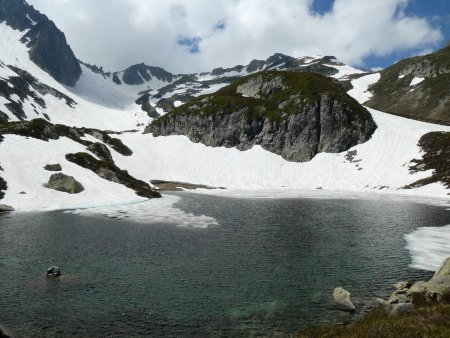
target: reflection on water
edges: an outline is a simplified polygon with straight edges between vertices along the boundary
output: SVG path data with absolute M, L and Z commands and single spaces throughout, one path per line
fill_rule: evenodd
M 350 290 L 359 310 L 375 296 L 385 296 L 391 291 L 390 284 L 405 279 L 428 278 L 430 273 L 409 268 L 410 259 L 403 236 L 422 226 L 441 226 L 450 223 L 450 213 L 442 208 L 417 204 L 386 201 L 275 199 L 238 199 L 188 194 L 184 194 L 177 207 L 189 214 L 206 216 L 218 222 L 206 228 L 183 227 L 156 222 L 133 222 L 127 219 L 82 216 L 59 212 L 15 215 L 11 218 L 0 218 L 0 267 L 2 274 L 0 281 L 0 322 L 20 335 L 29 336 L 174 336 L 229 336 L 286 335 L 319 321 L 346 321 L 349 315 L 334 311 L 331 297 L 334 287 L 342 286 Z M 48 281 L 44 274 L 49 265 L 60 265 L 63 275 L 60 281 Z

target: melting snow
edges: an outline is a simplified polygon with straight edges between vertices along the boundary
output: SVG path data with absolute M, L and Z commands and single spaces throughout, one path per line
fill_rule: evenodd
M 425 80 L 425 78 L 417 77 L 413 77 L 415 78 L 411 81 L 410 86 L 414 86 L 420 83 Z

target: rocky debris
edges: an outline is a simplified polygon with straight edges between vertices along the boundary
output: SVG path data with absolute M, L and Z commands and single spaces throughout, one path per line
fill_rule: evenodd
M 108 148 L 104 144 L 97 142 L 92 144 L 86 148 L 102 160 L 107 161 L 113 161 L 112 155 L 111 154 Z
M 72 194 L 76 194 L 81 192 L 85 190 L 83 186 L 77 181 L 76 181 L 74 177 L 66 175 L 62 173 L 56 173 L 52 174 L 48 182 L 47 187 L 51 189 Z
M 45 170 L 50 171 L 61 171 L 62 169 L 61 165 L 58 163 L 54 164 L 48 164 L 43 167 Z
M 73 154 L 67 154 L 66 157 L 67 160 L 92 171 L 102 178 L 114 182 L 121 184 L 135 191 L 137 195 L 147 198 L 156 198 L 161 197 L 160 193 L 151 188 L 149 184 L 133 177 L 125 170 L 122 170 L 115 165 L 113 161 L 98 160 L 88 153 L 75 153 Z
M 334 289 L 333 294 L 334 301 L 338 306 L 341 309 L 345 311 L 349 311 L 353 312 L 356 309 L 350 298 L 350 293 L 346 290 L 341 287 L 338 287 Z
M 412 314 L 416 312 L 415 305 L 419 306 L 428 303 L 439 302 L 446 299 L 450 296 L 450 257 L 445 259 L 440 268 L 428 282 L 424 281 L 408 282 L 401 282 L 394 284 L 395 290 L 391 295 L 388 300 L 376 299 L 377 303 L 385 308 L 387 313 L 391 315 L 401 315 Z
M 15 209 L 10 206 L 4 204 L 0 204 L 0 213 L 4 212 L 8 212 L 15 211 L 13 210 Z
M 155 186 L 158 190 L 159 191 L 179 191 L 188 190 L 205 189 L 209 190 L 216 189 L 225 189 L 223 188 L 217 188 L 204 185 L 200 184 L 196 184 L 183 182 L 172 181 L 156 180 L 150 180 L 150 183 Z
M 308 161 L 321 152 L 341 152 L 368 140 L 376 129 L 376 125 L 368 111 L 349 96 L 334 80 L 310 73 L 268 72 L 245 77 L 213 94 L 202 96 L 191 100 L 182 106 L 175 108 L 169 113 L 152 122 L 144 131 L 155 136 L 186 135 L 194 142 L 200 142 L 208 146 L 236 147 L 240 150 L 246 150 L 256 145 L 261 145 L 264 149 L 280 155 L 287 160 L 298 162 Z
M 61 272 L 59 267 L 55 266 L 52 266 L 48 268 L 46 273 L 47 277 L 57 277 L 61 276 Z

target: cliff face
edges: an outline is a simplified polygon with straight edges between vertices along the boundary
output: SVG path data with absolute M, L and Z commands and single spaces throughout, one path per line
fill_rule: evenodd
M 254 145 L 261 145 L 264 149 L 280 155 L 287 160 L 299 162 L 308 161 L 321 152 L 341 152 L 368 140 L 376 128 L 371 116 L 364 108 L 346 94 L 344 90 L 331 79 L 315 74 L 303 73 L 272 72 L 250 76 L 236 82 L 214 94 L 204 96 L 193 100 L 155 121 L 146 128 L 146 132 L 152 132 L 155 136 L 186 135 L 193 141 L 212 146 L 236 147 L 241 150 L 249 149 Z

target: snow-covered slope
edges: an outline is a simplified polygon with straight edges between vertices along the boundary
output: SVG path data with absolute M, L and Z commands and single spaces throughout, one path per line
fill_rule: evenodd
M 427 172 L 410 174 L 408 168 L 411 160 L 421 156 L 417 143 L 422 135 L 435 130 L 450 131 L 449 127 L 427 124 L 390 115 L 374 110 L 370 111 L 378 127 L 371 140 L 341 154 L 320 154 L 308 163 L 292 163 L 257 146 L 244 152 L 231 148 L 213 148 L 193 143 L 183 136 L 157 137 L 142 134 L 142 129 L 151 119 L 134 101 L 144 92 L 148 92 L 151 105 L 156 107 L 161 99 L 172 99 L 174 105 L 182 104 L 184 94 L 197 95 L 214 92 L 228 83 L 231 77 L 245 75 L 259 70 L 299 68 L 322 71 L 341 80 L 349 80 L 350 75 L 361 77 L 352 80 L 353 89 L 349 93 L 362 103 L 371 97 L 367 87 L 379 79 L 379 74 L 369 74 L 342 64 L 330 57 L 315 57 L 291 58 L 278 54 L 265 61 L 255 61 L 246 66 L 215 70 L 209 73 L 185 75 L 165 75 L 159 78 L 148 73 L 148 81 L 141 76 L 143 83 L 133 85 L 113 82 L 114 74 L 123 79 L 125 73 L 104 73 L 82 64 L 82 74 L 75 87 L 63 86 L 29 59 L 28 49 L 20 40 L 25 33 L 11 28 L 4 23 L 0 23 L 0 79 L 9 88 L 14 89 L 13 78 L 24 78 L 19 70 L 27 71 L 36 81 L 28 85 L 26 95 L 0 95 L 0 110 L 12 121 L 20 120 L 10 109 L 9 104 L 14 103 L 22 107 L 27 119 L 48 117 L 52 123 L 119 131 L 137 129 L 117 136 L 134 151 L 132 156 L 123 156 L 110 149 L 117 165 L 134 176 L 147 182 L 151 179 L 175 180 L 227 188 L 226 192 L 247 191 L 275 191 L 292 195 L 302 195 L 301 190 L 315 190 L 320 188 L 322 192 L 377 192 L 439 197 L 448 200 L 447 190 L 440 184 L 429 185 L 419 189 L 405 190 L 400 188 L 431 174 Z M 0 175 L 9 183 L 3 203 L 12 205 L 18 210 L 55 209 L 105 205 L 142 201 L 134 192 L 118 184 L 101 179 L 90 171 L 64 160 L 67 153 L 87 150 L 83 146 L 66 138 L 46 142 L 13 135 L 6 135 L 0 145 Z M 42 168 L 46 163 L 61 163 L 65 173 L 76 177 L 86 188 L 85 192 L 75 196 L 49 190 L 43 186 L 51 174 Z M 67 104 L 67 97 L 74 102 Z M 165 110 L 157 107 L 162 114 Z M 218 190 L 212 193 L 224 193 Z

